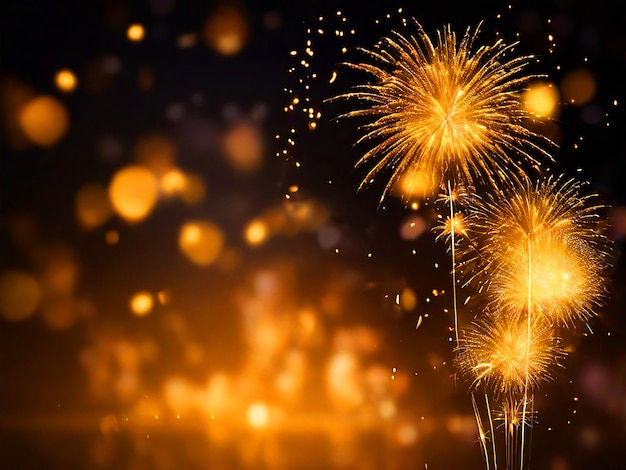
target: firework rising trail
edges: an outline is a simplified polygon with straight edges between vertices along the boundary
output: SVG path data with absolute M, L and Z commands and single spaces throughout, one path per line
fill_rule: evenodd
M 533 56 L 511 56 L 516 43 L 508 45 L 499 39 L 490 46 L 474 47 L 479 30 L 468 28 L 460 41 L 448 25 L 438 32 L 434 43 L 415 20 L 416 36 L 395 33 L 383 38 L 373 50 L 360 49 L 367 60 L 355 63 L 345 63 L 348 67 L 367 73 L 373 78 L 372 83 L 363 84 L 335 98 L 358 100 L 363 106 L 345 113 L 339 117 L 363 117 L 369 121 L 363 126 L 364 133 L 356 142 L 372 144 L 356 165 L 372 164 L 360 187 L 368 184 L 385 169 L 392 173 L 383 193 L 383 199 L 404 174 L 428 176 L 430 188 L 445 186 L 445 180 L 470 185 L 485 184 L 496 187 L 509 179 L 510 175 L 524 172 L 524 162 L 535 168 L 551 158 L 547 150 L 551 143 L 548 139 L 531 131 L 524 125 L 531 117 L 521 102 L 521 93 L 528 81 L 538 76 L 524 73 Z

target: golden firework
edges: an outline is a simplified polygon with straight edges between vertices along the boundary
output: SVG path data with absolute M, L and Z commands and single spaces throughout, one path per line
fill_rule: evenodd
M 374 162 L 360 186 L 370 183 L 384 169 L 390 169 L 392 173 L 383 193 L 383 199 L 405 173 L 429 176 L 428 186 L 436 188 L 446 180 L 473 185 L 480 183 L 495 186 L 508 179 L 510 174 L 522 172 L 523 161 L 537 167 L 542 158 L 551 158 L 545 149 L 550 140 L 524 127 L 525 121 L 531 118 L 520 102 L 521 93 L 529 79 L 537 77 L 524 72 L 532 57 L 528 55 L 509 57 L 516 45 L 498 40 L 489 46 L 473 47 L 479 30 L 467 29 L 460 43 L 450 25 L 437 32 L 437 39 L 434 43 L 415 20 L 416 34 L 404 36 L 396 32 L 382 39 L 373 50 L 360 49 L 366 56 L 366 61 L 345 65 L 373 76 L 373 82 L 361 85 L 336 98 L 355 99 L 363 104 L 362 108 L 349 111 L 340 117 L 362 117 L 370 119 L 357 143 L 375 143 L 357 162 L 357 166 Z
M 540 383 L 551 379 L 550 369 L 558 363 L 558 358 L 564 354 L 559 347 L 558 341 L 553 334 L 553 328 L 548 322 L 538 318 L 533 319 L 529 332 L 526 319 L 506 312 L 498 312 L 497 314 L 489 313 L 479 320 L 474 321 L 459 342 L 458 353 L 455 360 L 458 371 L 471 382 L 472 389 L 482 385 L 498 394 L 509 396 L 525 396 L 525 390 L 537 387 Z
M 595 202 L 595 195 L 582 195 L 582 184 L 573 180 L 549 177 L 533 184 L 526 178 L 520 179 L 515 186 L 494 196 L 476 197 L 468 211 L 468 236 L 476 242 L 470 249 L 469 261 L 476 261 L 474 279 L 485 288 L 496 308 L 524 315 L 537 313 L 549 317 L 551 322 L 567 326 L 578 320 L 586 320 L 593 315 L 594 308 L 601 304 L 606 293 L 604 272 L 609 241 L 604 233 L 599 212 L 603 206 Z

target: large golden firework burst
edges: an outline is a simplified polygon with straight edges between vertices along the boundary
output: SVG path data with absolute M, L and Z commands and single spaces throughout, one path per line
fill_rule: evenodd
M 558 177 L 547 177 L 535 183 L 523 177 L 513 186 L 494 195 L 475 196 L 468 207 L 467 236 L 476 243 L 469 246 L 467 258 L 475 271 L 473 278 L 498 308 L 524 315 L 529 312 L 549 317 L 550 321 L 563 326 L 573 325 L 577 320 L 587 320 L 602 302 L 607 292 L 604 273 L 609 246 L 600 214 L 602 207 L 594 194 L 582 194 L 583 183 Z
M 478 320 L 474 321 L 464 333 L 458 347 L 459 354 L 455 358 L 457 370 L 471 383 L 471 389 L 481 385 L 498 395 L 503 394 L 508 397 L 523 397 L 526 390 L 536 388 L 540 383 L 552 379 L 551 369 L 558 364 L 558 359 L 564 355 L 555 337 L 552 325 L 543 318 L 532 319 L 530 331 L 526 319 L 505 311 L 494 313 L 487 313 Z
M 359 187 L 371 182 L 384 169 L 391 170 L 391 176 L 383 193 L 383 199 L 402 176 L 416 175 L 415 180 L 429 179 L 427 186 L 435 189 L 446 180 L 473 185 L 486 183 L 495 186 L 508 179 L 510 174 L 522 172 L 523 161 L 537 168 L 543 159 L 551 159 L 547 150 L 551 141 L 525 127 L 525 121 L 531 117 L 521 103 L 521 93 L 528 81 L 537 76 L 524 73 L 532 57 L 528 55 L 509 57 L 516 45 L 498 40 L 489 46 L 473 47 L 479 27 L 472 32 L 469 27 L 459 43 L 450 25 L 437 32 L 437 39 L 434 43 L 414 19 L 417 35 L 404 36 L 396 32 L 382 39 L 373 50 L 360 49 L 368 60 L 345 65 L 373 76 L 373 82 L 358 86 L 337 98 L 360 100 L 363 107 L 348 112 L 339 117 L 365 117 L 370 121 L 364 125 L 364 133 L 356 142 L 374 145 L 357 161 L 357 166 L 374 163 Z

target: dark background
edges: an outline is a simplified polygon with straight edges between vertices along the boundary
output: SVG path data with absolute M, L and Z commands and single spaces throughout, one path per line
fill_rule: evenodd
M 364 170 L 352 168 L 361 149 L 352 146 L 359 134 L 353 123 L 332 120 L 342 108 L 323 101 L 355 84 L 356 75 L 344 69 L 332 85 L 327 81 L 343 57 L 341 47 L 371 46 L 403 17 L 415 17 L 430 35 L 449 22 L 458 32 L 484 21 L 479 41 L 492 42 L 496 32 L 507 42 L 519 40 L 518 51 L 538 56 L 531 68 L 557 85 L 570 71 L 583 67 L 595 77 L 596 93 L 584 107 L 563 102 L 550 130 L 557 129 L 554 171 L 583 179 L 608 205 L 614 258 L 609 270 L 609 297 L 588 325 L 568 332 L 577 339 L 561 370 L 536 394 L 537 422 L 533 428 L 531 469 L 626 469 L 626 360 L 622 253 L 624 201 L 626 18 L 615 1 L 579 1 L 497 2 L 383 2 L 376 6 L 351 2 L 241 2 L 233 4 L 246 19 L 249 35 L 238 54 L 224 57 L 202 39 L 206 21 L 223 4 L 209 1 L 4 1 L 0 5 L 0 77 L 3 81 L 4 130 L 0 148 L 0 270 L 17 269 L 43 276 L 46 272 L 36 255 L 53 247 L 67 254 L 78 274 L 73 293 L 80 303 L 60 325 L 37 313 L 20 323 L 0 319 L 0 468 L 482 468 L 480 449 L 475 440 L 471 404 L 463 384 L 456 384 L 450 364 L 450 295 L 435 296 L 432 290 L 447 290 L 449 262 L 444 248 L 428 230 L 416 240 L 402 239 L 398 230 L 412 210 L 393 196 L 378 207 L 382 184 L 356 192 Z M 226 445 L 205 430 L 220 413 L 189 412 L 194 416 L 182 424 L 163 399 L 163 385 L 170 376 L 181 376 L 200 391 L 215 373 L 255 377 L 250 400 L 278 401 L 266 384 L 276 372 L 270 365 L 263 374 L 251 372 L 242 296 L 266 302 L 276 311 L 317 310 L 325 338 L 305 351 L 309 360 L 306 386 L 288 416 L 311 415 L 348 424 L 342 440 L 329 431 L 295 432 L 256 441 L 238 427 Z M 157 132 L 175 146 L 178 166 L 203 177 L 207 196 L 195 206 L 166 200 L 138 225 L 114 216 L 94 230 L 81 229 L 74 212 L 76 194 L 85 182 L 108 183 L 119 168 L 133 161 L 133 147 L 140 137 Z M 356 411 L 332 410 L 322 384 L 326 364 L 345 330 L 356 344 L 361 326 L 375 338 L 370 346 L 352 346 L 363 364 L 378 363 L 402 375 L 405 385 L 394 390 L 395 419 L 361 431 Z M 17 82 L 35 93 L 55 96 L 68 110 L 71 124 L 63 138 L 50 148 L 14 144 L 8 103 L 12 87 Z M 207 267 L 193 265 L 176 248 L 180 225 L 191 219 L 210 219 L 222 229 L 230 260 Z M 251 122 L 262 137 L 262 163 L 254 171 L 242 172 L 231 165 L 220 142 L 236 121 Z M 303 207 L 321 215 L 294 221 L 260 246 L 250 246 L 242 234 L 249 221 L 276 207 L 292 215 Z M 129 312 L 128 299 L 140 290 L 167 291 L 173 299 L 140 319 Z M 305 112 L 283 112 L 293 96 L 306 97 L 322 115 L 314 131 L 308 131 Z M 389 429 L 404 420 L 418 428 L 418 438 L 405 446 L 394 444 Z M 271 272 L 282 292 L 269 300 L 256 290 L 257 274 Z M 56 89 L 53 76 L 61 68 L 74 70 L 79 84 L 71 94 Z M 137 385 L 126 395 L 115 388 L 116 375 L 129 370 Z M 418 296 L 416 308 L 399 308 L 394 297 L 408 287 Z M 147 32 L 140 43 L 127 40 L 126 28 L 140 22 Z M 132 348 L 140 364 L 125 368 L 118 345 Z M 137 410 L 146 402 L 170 418 L 148 419 Z M 307 70 L 298 63 L 309 38 L 314 52 Z M 113 57 L 120 70 L 108 77 L 97 65 Z M 92 357 L 105 364 L 106 378 L 96 382 Z M 434 221 L 435 207 L 431 202 L 418 212 L 430 224 Z M 203 351 L 201 360 L 186 360 L 189 343 Z M 191 34 L 197 43 L 183 49 L 176 40 Z M 118 244 L 106 244 L 105 234 L 113 230 L 120 236 Z M 357 30 L 340 38 L 329 33 L 337 28 Z M 15 232 L 26 223 L 28 244 Z M 282 350 L 269 358 L 282 361 Z

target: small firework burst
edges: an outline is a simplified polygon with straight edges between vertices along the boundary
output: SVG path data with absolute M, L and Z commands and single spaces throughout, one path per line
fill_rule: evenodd
M 358 143 L 375 143 L 357 162 L 357 166 L 374 163 L 360 186 L 370 183 L 385 168 L 392 173 L 381 198 L 384 198 L 403 175 L 415 173 L 429 176 L 428 186 L 436 188 L 446 180 L 473 185 L 480 183 L 495 186 L 508 179 L 510 174 L 522 172 L 524 162 L 536 167 L 545 159 L 552 159 L 547 151 L 551 141 L 525 127 L 525 120 L 532 118 L 522 105 L 520 96 L 527 82 L 536 76 L 524 73 L 533 56 L 510 56 L 517 43 L 507 45 L 501 39 L 489 46 L 473 47 L 479 30 L 467 29 L 459 43 L 454 31 L 448 26 L 437 32 L 437 39 L 434 43 L 415 20 L 416 34 L 404 36 L 396 32 L 382 39 L 373 50 L 361 49 L 367 60 L 359 63 L 346 63 L 348 67 L 367 73 L 373 77 L 373 82 L 361 85 L 335 98 L 359 100 L 364 107 L 344 113 L 341 117 L 365 117 L 369 120 Z
M 520 426 L 525 426 L 532 427 L 535 419 L 536 413 L 534 409 L 534 397 L 524 397 L 520 398 L 514 397 L 506 397 L 495 411 L 493 416 L 494 421 L 505 427 L 506 431 L 509 435 L 514 434 Z
M 525 390 L 535 388 L 542 382 L 551 380 L 551 368 L 558 364 L 558 358 L 564 354 L 558 345 L 558 339 L 554 337 L 554 330 L 549 323 L 539 318 L 532 319 L 530 329 L 526 319 L 508 312 L 488 313 L 482 318 L 473 322 L 460 341 L 456 358 L 456 365 L 462 376 L 466 377 L 471 384 L 471 388 L 476 388 L 481 385 L 499 395 L 514 396 L 526 396 Z
M 595 195 L 581 195 L 582 183 L 550 177 L 535 183 L 524 178 L 509 191 L 502 191 L 496 196 L 476 197 L 468 211 L 469 236 L 477 243 L 466 252 L 466 258 L 475 262 L 476 273 L 473 279 L 485 287 L 496 308 L 524 314 L 529 311 L 548 317 L 553 322 L 566 327 L 578 320 L 585 321 L 592 316 L 595 308 L 601 304 L 606 294 L 606 281 L 604 275 L 609 244 L 603 229 L 599 212 L 603 206 L 595 202 Z

